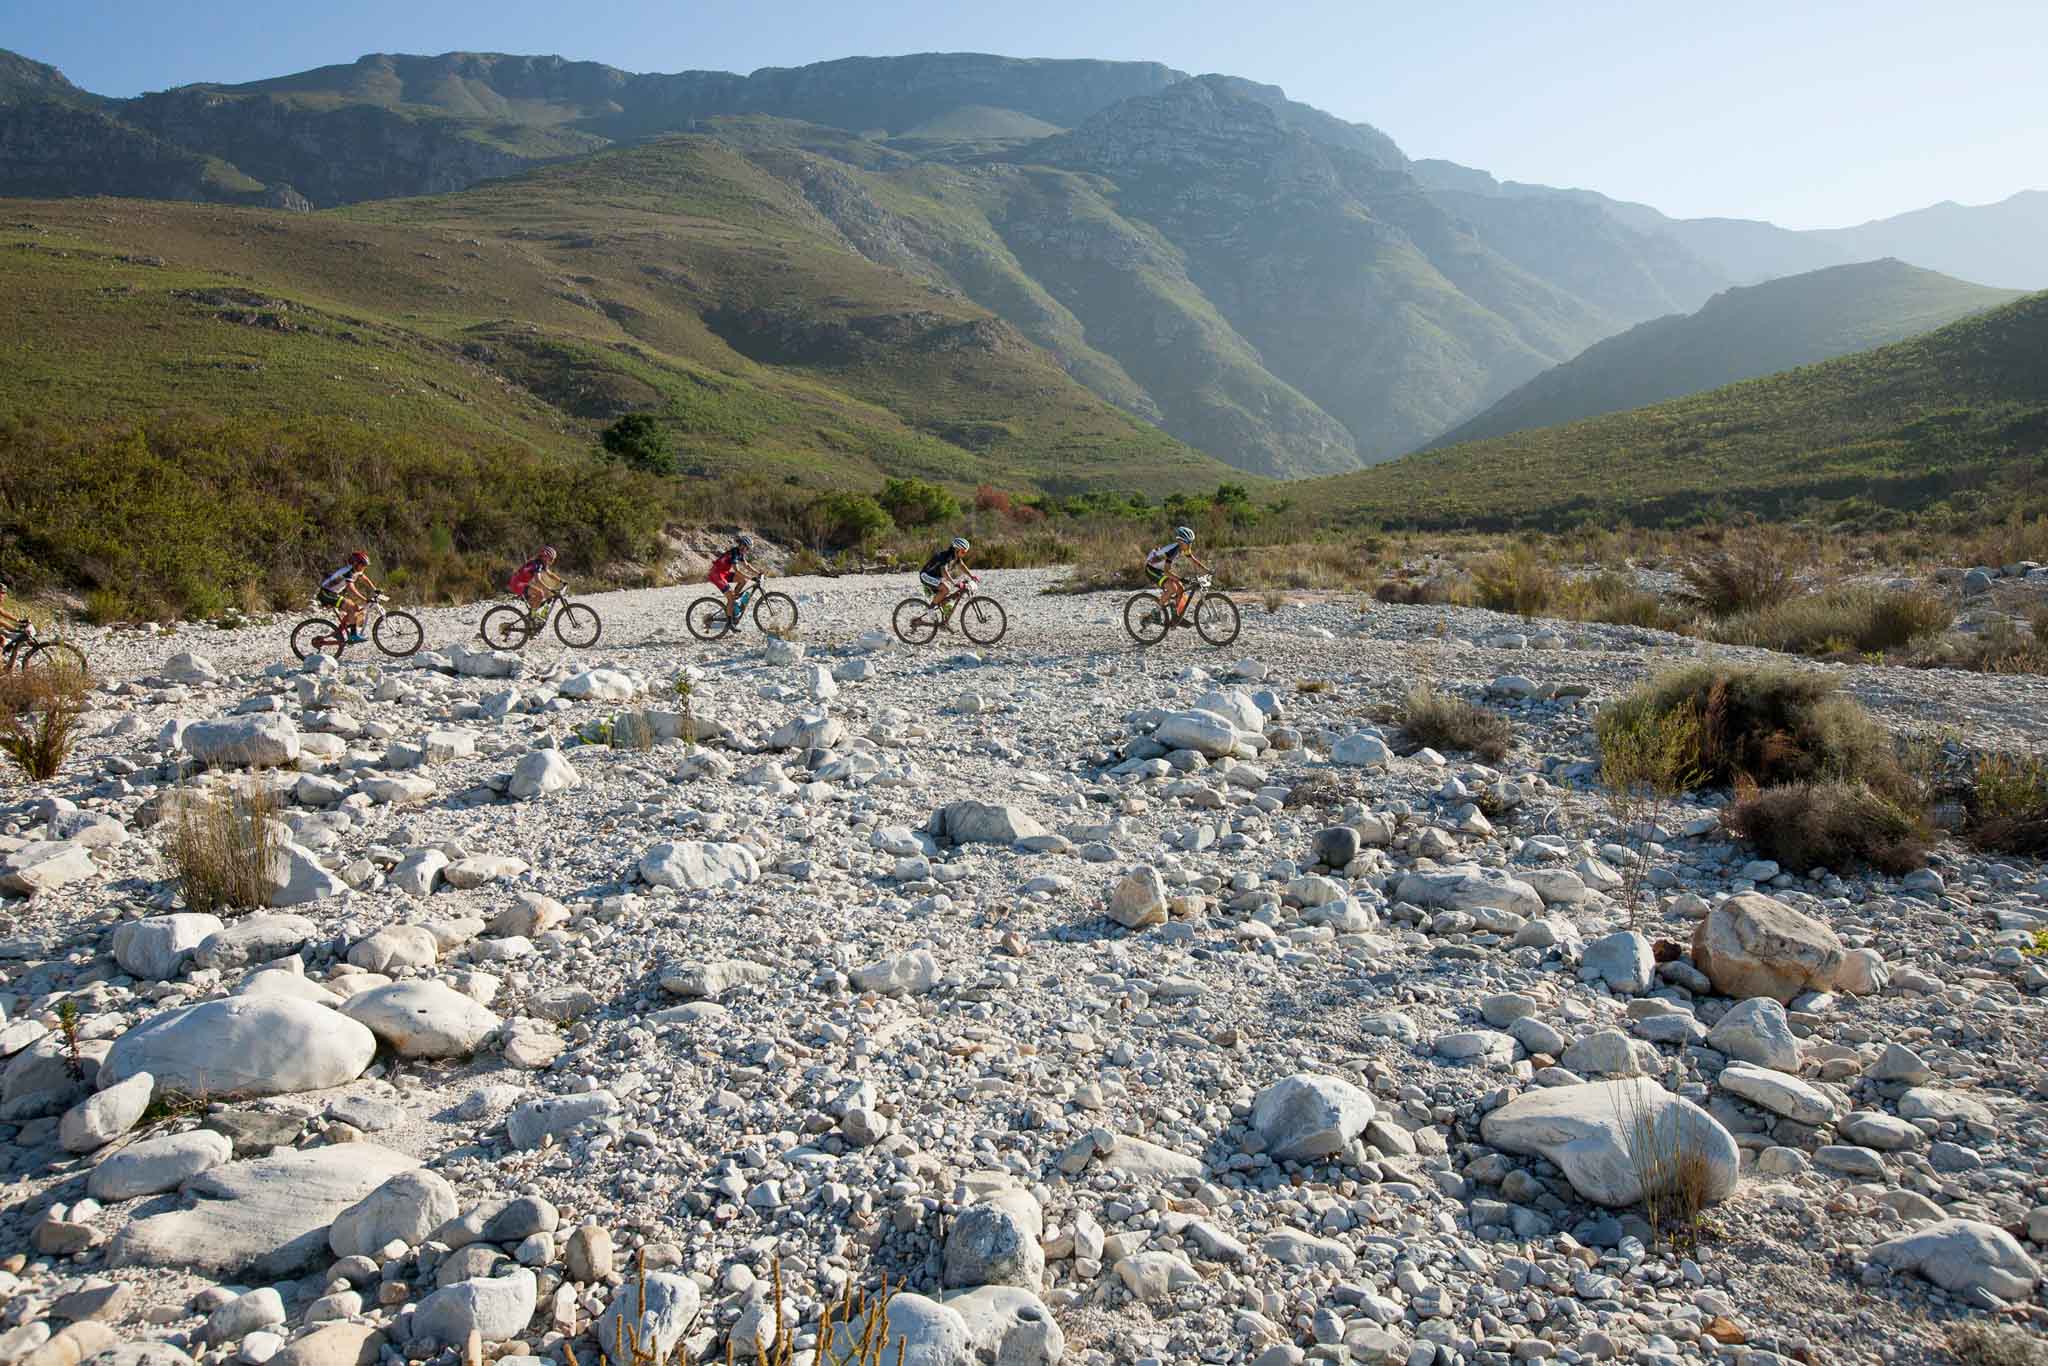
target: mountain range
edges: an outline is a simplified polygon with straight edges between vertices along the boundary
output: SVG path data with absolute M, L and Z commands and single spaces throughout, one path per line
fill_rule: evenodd
M 1943 207 L 1841 234 L 1794 233 L 1736 220 L 1680 220 L 1587 192 L 1518 185 L 1449 163 L 1411 160 L 1387 134 L 1290 100 L 1276 87 L 1145 63 L 1027 60 L 967 54 L 851 59 L 760 72 L 641 75 L 558 58 L 456 53 L 433 58 L 383 55 L 243 86 L 189 86 L 121 101 L 88 95 L 47 65 L 0 53 L 0 194 L 28 198 L 114 195 L 234 206 L 234 232 L 311 244 L 372 221 L 412 233 L 468 233 L 484 258 L 509 252 L 590 305 L 568 315 L 511 312 L 521 288 L 408 317 L 389 293 L 393 278 L 431 273 L 387 262 L 381 281 L 273 252 L 261 284 L 271 297 L 340 306 L 362 299 L 427 352 L 478 326 L 547 344 L 486 344 L 495 357 L 519 352 L 518 383 L 551 407 L 548 424 L 573 433 L 624 407 L 675 408 L 673 384 L 619 381 L 621 346 L 731 382 L 830 391 L 921 451 L 923 465 L 986 465 L 1006 451 L 1044 473 L 1082 428 L 1117 450 L 1132 419 L 1172 437 L 1152 455 L 1193 472 L 1194 453 L 1164 457 L 1175 440 L 1246 472 L 1287 477 L 1339 472 L 1398 455 L 1451 431 L 1588 346 L 1650 320 L 1693 311 L 1733 283 L 1828 266 L 1874 250 L 1979 281 L 2048 284 L 2048 246 L 2007 226 L 2041 215 L 2048 196 L 2021 196 L 1988 210 Z M 933 371 L 930 316 L 988 342 L 941 390 L 973 415 L 952 420 L 903 376 Z M 661 187 L 623 224 L 605 207 L 640 173 Z M 129 375 L 106 393 L 115 406 L 161 398 L 161 377 Z M 718 440 L 678 425 L 685 449 L 720 455 Z

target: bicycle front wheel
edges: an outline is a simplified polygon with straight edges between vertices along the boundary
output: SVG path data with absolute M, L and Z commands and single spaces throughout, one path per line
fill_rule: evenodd
M 962 633 L 973 643 L 983 646 L 993 646 L 1002 638 L 1007 628 L 1006 612 L 998 602 L 989 597 L 974 597 L 963 604 L 959 613 Z
M 1237 638 L 1241 624 L 1239 611 L 1234 602 L 1223 594 L 1212 593 L 1205 596 L 1195 610 L 1195 625 L 1199 635 L 1212 646 L 1227 646 Z
M 376 621 L 371 633 L 373 642 L 380 651 L 388 657 L 399 658 L 407 657 L 417 652 L 423 643 L 423 628 L 418 619 L 408 612 L 394 611 L 386 613 Z
M 479 632 L 489 649 L 515 651 L 524 646 L 532 633 L 532 624 L 528 613 L 521 607 L 501 604 L 489 610 L 482 619 Z
M 1147 646 L 1156 644 L 1165 638 L 1168 628 L 1165 612 L 1156 595 L 1145 591 L 1133 595 L 1127 600 L 1123 615 L 1126 630 L 1138 644 Z
M 601 621 L 595 610 L 583 604 L 565 603 L 558 608 L 554 621 L 555 633 L 564 645 L 573 648 L 588 648 L 596 643 L 602 631 Z
M 723 598 L 706 596 L 695 600 L 686 611 L 685 623 L 691 634 L 704 642 L 720 640 L 732 629 L 733 623 Z
M 922 598 L 912 597 L 901 601 L 892 613 L 892 628 L 900 640 L 911 645 L 922 645 L 932 640 L 938 632 L 938 616 Z
M 753 609 L 754 622 L 765 635 L 780 637 L 793 633 L 797 626 L 799 614 L 796 602 L 789 595 L 777 592 L 763 594 Z
M 88 663 L 83 652 L 77 646 L 61 641 L 39 643 L 22 657 L 20 668 L 24 671 L 35 669 L 69 672 L 85 675 L 89 673 Z
M 315 653 L 331 653 L 336 659 L 340 658 L 347 644 L 345 635 L 335 621 L 311 617 L 299 623 L 292 633 L 290 644 L 295 657 L 302 662 Z

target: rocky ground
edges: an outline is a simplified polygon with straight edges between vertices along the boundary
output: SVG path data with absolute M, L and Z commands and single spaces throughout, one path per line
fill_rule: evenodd
M 989 574 L 1012 631 L 979 653 L 951 637 L 918 651 L 876 634 L 909 579 L 787 580 L 805 615 L 796 640 L 696 644 L 680 627 L 692 589 L 596 595 L 606 634 L 594 650 L 482 654 L 475 608 L 424 613 L 432 655 L 300 668 L 281 661 L 288 625 L 85 638 L 102 680 L 85 739 L 57 782 L 7 788 L 0 856 L 0 1164 L 0 1366 L 198 1360 L 340 1366 L 411 1360 L 621 1355 L 621 1320 L 667 1355 L 747 1358 L 772 1330 L 775 1268 L 806 1360 L 824 1302 L 887 1275 L 906 1362 L 1938 1361 L 1951 1319 L 2047 1321 L 2036 1259 L 2048 1228 L 2048 972 L 2028 950 L 2048 916 L 2044 869 L 1948 846 L 1912 876 L 1784 872 L 1718 832 L 1714 798 L 1677 804 L 1640 845 L 1590 790 L 1594 710 L 1698 644 L 1657 633 L 1338 599 L 1254 606 L 1227 652 L 1192 637 L 1141 653 L 1120 632 L 1120 596 L 1043 597 L 1044 573 Z M 1957 745 L 2040 748 L 2048 680 L 1852 667 L 1845 681 L 1892 726 Z M 225 791 L 270 791 L 290 837 L 271 865 L 269 910 L 191 913 L 162 854 L 168 833 Z M 1410 748 L 1373 716 L 1421 676 L 1512 715 L 1518 743 L 1497 767 Z M 1651 1229 L 1639 1200 L 1673 1162 L 1710 1201 L 1695 1230 Z M 1632 867 L 1645 883 L 1635 930 L 1624 900 Z

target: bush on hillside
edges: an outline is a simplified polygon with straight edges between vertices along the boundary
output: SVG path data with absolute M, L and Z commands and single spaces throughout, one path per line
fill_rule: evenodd
M 1715 624 L 1709 633 L 1715 641 L 1795 653 L 1821 653 L 1847 649 L 1866 654 L 1894 650 L 1946 629 L 1954 617 L 1946 603 L 1927 594 L 1864 587 L 1839 589 L 1798 597 L 1739 613 Z
M 834 492 L 815 499 L 804 516 L 811 539 L 831 548 L 856 547 L 865 549 L 895 528 L 890 514 L 874 498 L 864 494 Z
M 927 526 L 957 517 L 961 510 L 957 499 L 947 490 L 929 481 L 912 478 L 895 478 L 886 481 L 877 501 L 897 525 L 908 527 Z
M 1517 545 L 1506 551 L 1486 558 L 1471 567 L 1478 605 L 1496 611 L 1532 616 L 1547 611 L 1558 598 L 1562 590 L 1562 579 L 1557 570 L 1531 545 Z
M 1758 851 L 1787 869 L 1803 874 L 1821 866 L 1839 872 L 1858 862 L 1896 876 L 1925 865 L 1933 834 L 1923 813 L 1884 796 L 1856 780 L 1784 785 L 1746 792 L 1723 816 L 1729 831 L 1750 841 Z
M 1833 781 L 1861 781 L 1878 793 L 1903 804 L 1915 799 L 1914 786 L 1900 764 L 1890 736 L 1855 700 L 1841 693 L 1838 682 L 1825 674 L 1783 668 L 1707 663 L 1665 673 L 1601 712 L 1596 728 L 1603 750 L 1673 714 L 1688 713 L 1697 718 L 1697 729 L 1684 765 L 1703 785 L 1730 786 L 1744 780 L 1762 788 Z
M 669 443 L 667 432 L 655 418 L 646 413 L 629 413 L 619 418 L 600 435 L 601 447 L 609 457 L 639 472 L 659 476 L 672 476 L 677 471 L 677 462 Z

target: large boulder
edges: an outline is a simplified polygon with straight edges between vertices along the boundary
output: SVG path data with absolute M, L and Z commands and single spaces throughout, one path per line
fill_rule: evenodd
M 444 1347 L 464 1345 L 473 1332 L 485 1342 L 502 1342 L 522 1335 L 536 1308 L 538 1289 L 534 1272 L 521 1266 L 501 1276 L 468 1279 L 432 1292 L 416 1307 L 412 1321 L 412 1340 Z
M 1544 914 L 1544 903 L 1535 890 L 1526 883 L 1496 869 L 1464 865 L 1439 870 L 1410 872 L 1401 878 L 1394 891 L 1397 900 L 1425 908 L 1473 911 L 1496 910 L 1533 918 Z
M 116 1234 L 109 1247 L 109 1265 L 181 1266 L 227 1278 L 287 1279 L 330 1265 L 329 1228 L 334 1219 L 401 1171 L 418 1167 L 418 1160 L 366 1141 L 299 1150 L 281 1150 L 267 1157 L 220 1166 L 189 1181 L 185 1193 L 198 1201 L 192 1208 L 136 1219 Z
M 582 779 L 566 757 L 558 750 L 550 748 L 532 751 L 521 757 L 514 768 L 508 789 L 509 795 L 518 800 L 529 800 L 555 792 L 580 787 Z
M 759 864 L 752 850 L 738 843 L 724 842 L 681 841 L 655 845 L 641 857 L 639 869 L 643 881 L 651 885 L 686 890 L 699 890 L 728 885 L 752 883 L 760 877 Z
M 1324 1075 L 1300 1073 L 1279 1080 L 1258 1093 L 1253 1102 L 1252 1124 L 1265 1142 L 1267 1153 L 1277 1161 L 1309 1161 L 1341 1154 L 1377 1115 L 1375 1103 L 1366 1092 L 1346 1081 Z
M 223 929 L 223 922 L 212 914 L 178 913 L 143 918 L 118 925 L 111 938 L 111 950 L 118 965 L 131 976 L 148 981 L 163 981 L 177 977 L 200 944 L 210 935 Z
M 59 1126 L 59 1142 L 68 1152 L 85 1153 L 102 1147 L 131 1130 L 146 1111 L 154 1091 L 154 1078 L 144 1071 L 105 1089 L 81 1101 L 65 1112 Z
M 144 1139 L 127 1146 L 101 1160 L 88 1175 L 87 1193 L 102 1202 L 129 1199 L 174 1190 L 190 1178 L 225 1164 L 232 1157 L 232 1142 L 226 1135 L 203 1128 Z
M 348 884 L 336 874 L 326 868 L 312 851 L 288 840 L 272 852 L 266 872 L 266 903 L 275 907 L 297 906 L 340 896 L 349 890 Z
M 943 1252 L 943 1282 L 948 1289 L 986 1285 L 1010 1285 L 1037 1291 L 1042 1285 L 1045 1267 L 1043 1247 L 1043 1216 L 1036 1200 L 1020 1187 L 1007 1187 L 960 1212 L 947 1234 Z
M 0 1122 L 8 1123 L 62 1113 L 91 1093 L 110 1043 L 99 1039 L 81 1044 L 76 1059 L 62 1035 L 43 1032 L 31 1036 L 34 1041 L 14 1053 L 0 1076 Z M 18 1021 L 7 1030 L 30 1027 L 40 1032 L 41 1026 L 33 1021 Z
M 441 945 L 429 927 L 416 924 L 396 924 L 382 927 L 352 945 L 348 953 L 348 963 L 369 972 L 377 973 L 430 968 L 437 962 Z
M 979 843 L 1010 845 L 1027 838 L 1046 835 L 1047 831 L 1039 822 L 1018 807 L 973 801 L 958 801 L 946 805 L 935 814 L 930 827 L 932 833 L 956 844 Z
M 1485 1142 L 1506 1152 L 1545 1157 L 1562 1170 L 1576 1192 L 1593 1203 L 1620 1209 L 1643 1199 L 1643 1177 L 1631 1155 L 1639 1123 L 1655 1136 L 1649 1147 L 1655 1152 L 1677 1152 L 1705 1163 L 1705 1198 L 1710 1203 L 1733 1193 L 1739 1178 L 1738 1148 L 1732 1135 L 1710 1114 L 1645 1077 L 1621 1080 L 1542 1088 L 1528 1091 L 1485 1115 L 1480 1129 Z M 1668 1164 L 1641 1163 L 1646 1172 Z
M 377 1257 L 381 1248 L 395 1240 L 411 1248 L 460 1212 L 457 1194 L 446 1178 L 423 1168 L 398 1173 L 335 1217 L 328 1234 L 329 1247 L 337 1258 L 358 1255 Z
M 319 936 L 319 929 L 311 919 L 296 914 L 259 912 L 242 916 L 223 929 L 208 935 L 193 951 L 193 962 L 200 967 L 229 971 L 252 964 L 264 963 L 295 953 Z
M 959 1314 L 967 1330 L 969 1347 L 980 1360 L 998 1366 L 1056 1366 L 1064 1359 L 1064 1336 L 1051 1311 L 1035 1292 L 1008 1285 L 989 1285 L 947 1292 L 943 1296 L 943 1305 Z
M 1830 927 L 1758 892 L 1735 895 L 1712 909 L 1695 930 L 1691 952 L 1695 965 L 1706 974 L 1718 994 L 1736 998 L 1769 997 L 1786 1004 L 1806 990 L 1831 990 L 1847 956 L 1843 945 Z
M 300 756 L 301 740 L 296 725 L 287 717 L 276 713 L 232 717 L 188 725 L 182 733 L 182 744 L 187 754 L 199 763 L 213 767 L 278 767 L 292 764 Z
M 702 1295 L 689 1277 L 658 1271 L 626 1278 L 597 1322 L 597 1333 L 602 1350 L 614 1366 L 635 1366 L 635 1361 L 667 1361 L 697 1317 Z
M 1735 1060 L 1787 1073 L 1798 1073 L 1802 1049 L 1781 1003 L 1771 997 L 1755 997 L 1741 1002 L 1724 1014 L 1708 1033 L 1707 1045 Z
M 1239 742 L 1238 730 L 1230 720 L 1213 712 L 1197 709 L 1168 714 L 1160 721 L 1152 737 L 1168 750 L 1191 750 L 1211 759 L 1231 754 Z
M 1220 716 L 1231 723 L 1240 732 L 1256 734 L 1263 733 L 1268 716 L 1247 688 L 1232 686 L 1206 692 L 1195 704 L 1195 710 Z
M 470 997 L 436 981 L 414 980 L 392 983 L 349 997 L 340 1012 L 368 1027 L 376 1037 L 403 1057 L 440 1059 L 470 1056 L 500 1027 L 500 1018 Z
M 99 871 L 87 845 L 69 841 L 38 841 L 8 852 L 0 863 L 0 889 L 15 895 L 26 896 L 68 885 L 95 875 Z
M 242 995 L 171 1010 L 144 1020 L 116 1039 L 101 1070 L 101 1084 L 112 1084 L 144 1071 L 155 1076 L 157 1093 L 215 1100 L 279 1095 L 342 1085 L 360 1075 L 375 1057 L 376 1039 L 367 1027 L 323 1006 L 284 996 Z
M 1131 930 L 1164 923 L 1168 920 L 1166 888 L 1160 873 L 1150 865 L 1141 865 L 1127 873 L 1112 889 L 1107 904 L 1107 914 L 1117 923 Z
M 2008 1231 L 1991 1224 L 1965 1219 L 1944 1219 L 1894 1237 L 1872 1249 L 1870 1258 L 1881 1266 L 1916 1272 L 1932 1282 L 1957 1294 L 1978 1288 L 2009 1301 L 2026 1300 L 2041 1277 L 2040 1267 Z
M 884 1338 L 890 1346 L 885 1358 L 893 1366 L 971 1366 L 974 1358 L 965 1321 L 957 1311 L 924 1296 L 900 1291 L 889 1298 L 885 1312 L 886 1328 Z

